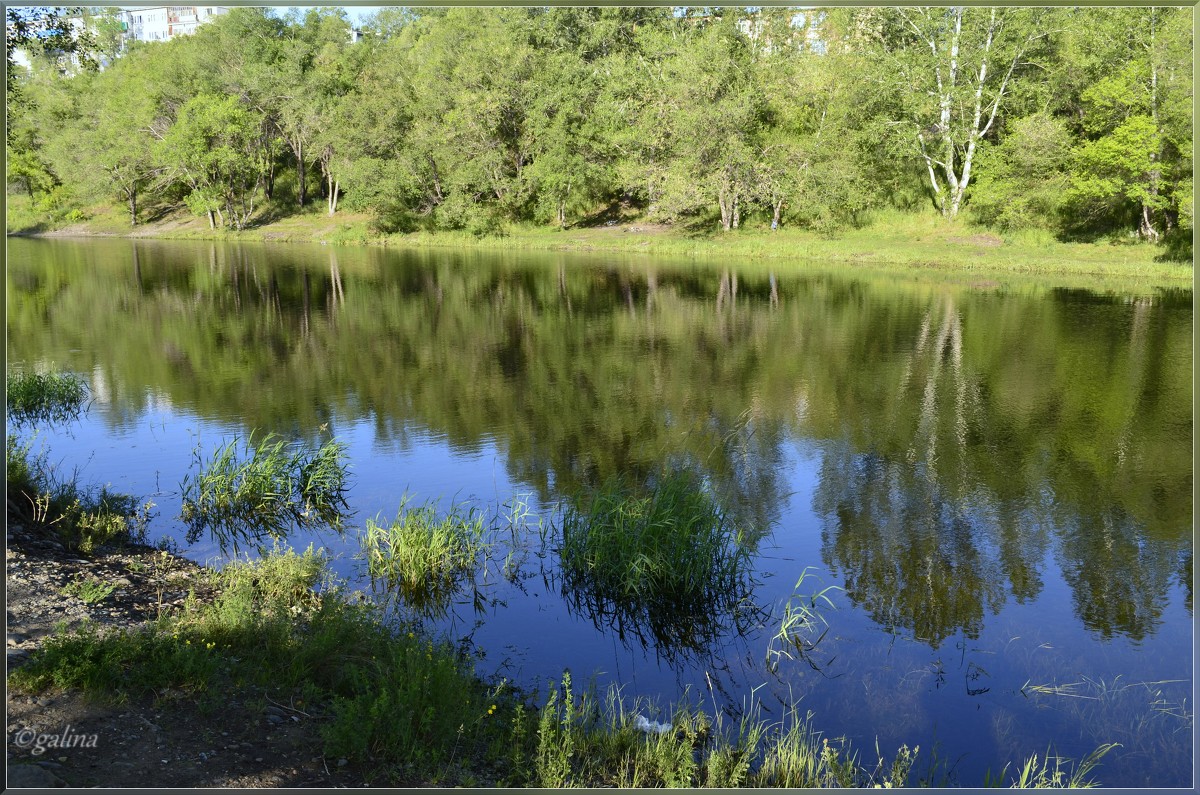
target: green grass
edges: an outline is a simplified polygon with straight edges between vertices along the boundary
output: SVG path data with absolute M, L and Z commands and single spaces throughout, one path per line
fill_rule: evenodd
M 652 637 L 660 653 L 698 651 L 727 628 L 728 622 L 743 619 L 753 585 L 750 557 L 740 531 L 708 492 L 688 473 L 670 473 L 663 476 L 646 494 L 638 494 L 626 481 L 613 480 L 566 506 L 554 533 L 558 547 L 563 593 L 575 610 L 591 617 L 598 624 L 610 624 L 624 636 L 627 631 L 647 644 Z
M 1089 777 L 1091 773 L 1099 764 L 1101 758 L 1118 745 L 1114 743 L 1102 745 L 1075 765 L 1071 766 L 1047 750 L 1046 754 L 1040 756 L 1036 754 L 1028 758 L 1011 777 L 1009 786 L 1022 789 L 1035 788 L 1083 788 L 1095 786 L 1094 782 Z M 1007 764 L 995 779 L 989 774 L 985 776 L 984 787 L 1004 786 L 1004 780 L 1010 768 Z
M 860 755 L 842 738 L 830 739 L 812 728 L 812 713 L 801 716 L 794 704 L 779 721 L 765 721 L 757 704 L 728 726 L 720 711 L 711 719 L 703 709 L 683 701 L 667 712 L 664 721 L 646 721 L 646 713 L 654 712 L 654 705 L 640 700 L 628 705 L 616 688 L 608 688 L 603 708 L 595 692 L 573 693 L 571 676 L 565 673 L 560 687 L 553 687 L 539 715 L 529 785 L 545 787 L 667 787 L 880 788 L 949 786 L 949 775 L 933 761 L 918 775 L 919 748 L 902 745 L 889 760 L 876 749 L 873 763 Z M 1105 744 L 1077 764 L 1051 754 L 1030 756 L 1008 781 L 1013 787 L 1093 787 L 1090 775 L 1101 757 L 1114 747 Z M 1001 785 L 1008 770 L 1007 765 L 998 778 L 989 777 L 987 785 Z
M 441 613 L 463 578 L 472 576 L 488 552 L 483 515 L 475 508 L 452 507 L 447 515 L 440 517 L 433 502 L 409 508 L 406 497 L 392 523 L 386 527 L 369 519 L 360 541 L 372 580 L 383 584 L 388 593 L 427 613 Z
M 803 583 L 810 575 L 807 567 L 802 573 L 795 586 L 795 591 L 785 604 L 779 629 L 767 644 L 766 663 L 771 671 L 777 671 L 782 659 L 802 660 L 815 670 L 821 670 L 822 664 L 816 658 L 817 648 L 828 632 L 828 624 L 822 613 L 821 602 L 827 608 L 834 608 L 833 604 L 827 595 L 830 590 L 843 590 L 838 586 L 828 586 L 822 590 L 806 594 L 801 593 Z
M 32 442 L 23 442 L 13 433 L 6 438 L 7 516 L 32 530 L 57 539 L 68 549 L 89 554 L 101 546 L 111 544 L 144 543 L 153 502 L 141 503 L 133 496 L 109 491 L 108 487 L 88 488 L 80 486 L 77 477 L 61 478 L 47 462 L 45 453 L 32 455 Z
M 77 419 L 84 410 L 88 401 L 89 392 L 83 381 L 74 375 L 55 373 L 31 373 L 7 371 L 6 376 L 6 403 L 8 422 L 17 427 L 44 424 L 66 423 Z
M 252 434 L 240 447 L 237 437 L 220 446 L 208 461 L 204 460 L 198 447 L 195 454 L 199 472 L 186 475 L 181 485 L 183 497 L 181 518 L 188 524 L 188 543 L 194 543 L 205 529 L 210 530 L 222 549 L 238 549 L 241 543 L 263 544 L 266 539 L 283 539 L 291 529 L 322 526 L 340 529 L 347 515 L 347 468 L 342 444 L 330 439 L 315 452 L 309 453 L 271 433 L 256 442 Z
M 769 229 L 751 227 L 732 232 L 690 233 L 679 228 L 663 231 L 642 228 L 636 221 L 615 227 L 559 229 L 511 225 L 501 235 L 477 236 L 462 232 L 419 232 L 382 238 L 384 244 L 403 247 L 459 247 L 618 253 L 622 252 L 729 262 L 729 258 L 767 263 L 780 268 L 826 263 L 866 270 L 901 268 L 908 271 L 964 273 L 979 277 L 1070 276 L 1170 285 L 1193 279 L 1192 263 L 1160 262 L 1162 247 L 1125 241 L 1086 243 L 1060 242 L 1049 235 L 1030 232 L 1002 236 L 964 221 L 948 222 L 936 214 L 881 211 L 861 227 L 847 227 L 831 237 L 800 228 Z

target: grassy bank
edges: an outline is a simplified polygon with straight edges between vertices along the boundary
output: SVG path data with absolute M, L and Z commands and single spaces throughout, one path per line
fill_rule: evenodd
M 6 679 L 11 693 L 30 694 L 75 691 L 104 702 L 151 703 L 166 696 L 187 698 L 202 715 L 221 716 L 227 703 L 283 705 L 319 725 L 325 757 L 350 759 L 372 785 L 410 785 L 806 787 L 941 786 L 957 783 L 937 757 L 903 745 L 892 756 L 853 748 L 843 739 L 824 736 L 795 707 L 780 720 L 768 721 L 754 705 L 733 722 L 688 700 L 668 705 L 626 700 L 617 689 L 579 688 L 568 672 L 541 692 L 522 691 L 504 679 L 478 676 L 472 655 L 401 620 L 330 574 L 328 554 L 310 547 L 303 554 L 279 545 L 254 560 L 237 559 L 203 575 L 204 592 L 217 594 L 211 601 L 189 596 L 180 609 L 166 612 L 144 627 L 101 628 L 89 624 L 70 632 L 60 630 Z M 1075 763 L 1049 755 L 1032 757 L 989 778 L 988 784 L 1020 786 L 1086 786 L 1105 746 Z M 88 581 L 75 589 L 83 599 L 105 599 L 112 584 Z
M 265 213 L 255 225 L 241 232 L 209 229 L 205 220 L 178 212 L 164 212 L 148 223 L 131 228 L 126 217 L 107 207 L 92 208 L 84 221 L 38 215 L 23 196 L 11 196 L 6 225 L 9 234 L 90 235 L 321 243 L 421 248 L 458 248 L 639 254 L 712 260 L 731 259 L 791 265 L 829 263 L 866 269 L 891 268 L 969 273 L 978 275 L 1083 276 L 1181 286 L 1194 278 L 1191 261 L 1166 261 L 1164 247 L 1137 243 L 1130 239 L 1115 242 L 1071 243 L 1058 241 L 1045 231 L 1000 235 L 965 222 L 948 222 L 934 214 L 878 212 L 861 228 L 847 228 L 833 238 L 793 227 L 774 231 L 752 227 L 726 233 L 662 226 L 631 218 L 616 224 L 566 228 L 507 225 L 493 234 L 477 235 L 461 231 L 426 231 L 386 234 L 374 230 L 370 216 L 341 212 L 332 219 L 316 206 L 298 214 L 290 210 Z
M 369 783 L 380 785 L 435 784 L 538 786 L 772 786 L 777 787 L 946 785 L 944 766 L 905 746 L 890 757 L 861 755 L 841 740 L 821 736 L 797 711 L 777 722 L 767 722 L 753 709 L 733 725 L 686 701 L 662 711 L 652 704 L 626 702 L 617 690 L 580 692 L 569 674 L 549 684 L 546 697 L 519 691 L 505 680 L 476 677 L 471 660 L 448 644 L 422 635 L 416 628 L 384 622 L 379 612 L 330 577 L 325 554 L 311 549 L 301 553 L 279 548 L 259 560 L 236 562 L 209 574 L 220 595 L 207 605 L 191 598 L 180 612 L 165 615 L 145 629 L 103 632 L 91 627 L 51 638 L 29 663 L 8 675 L 9 689 L 30 693 L 74 688 L 106 700 L 147 699 L 163 692 L 186 693 L 204 710 L 216 710 L 231 698 L 289 705 L 322 722 L 326 755 L 351 759 L 369 771 Z M 995 776 L 990 783 L 1017 786 L 1084 786 L 1104 749 L 1075 765 L 1052 757 L 1034 757 Z

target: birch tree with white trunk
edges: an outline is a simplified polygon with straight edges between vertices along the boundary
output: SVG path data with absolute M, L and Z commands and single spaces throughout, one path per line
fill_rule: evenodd
M 891 125 L 905 139 L 924 164 L 933 201 L 946 218 L 955 218 L 964 205 L 979 143 L 993 131 L 1020 78 L 1040 68 L 1029 58 L 1047 35 L 1046 9 L 957 7 L 864 8 L 854 33 L 876 58 L 879 79 L 896 94 L 895 113 Z

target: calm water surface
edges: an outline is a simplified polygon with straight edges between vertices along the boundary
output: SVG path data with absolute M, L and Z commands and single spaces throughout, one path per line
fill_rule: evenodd
M 84 421 L 38 435 L 51 457 L 90 481 L 153 499 L 160 510 L 151 534 L 182 540 L 179 484 L 196 457 L 235 435 L 271 431 L 312 443 L 331 434 L 349 445 L 355 517 L 348 535 L 296 535 L 292 545 L 325 544 L 345 577 L 362 577 L 353 531 L 371 517 L 392 518 L 403 496 L 496 507 L 521 496 L 535 518 L 552 521 L 560 502 L 619 474 L 641 483 L 668 465 L 698 472 L 747 534 L 755 565 L 757 622 L 722 616 L 692 641 L 660 637 L 636 622 L 617 627 L 562 590 L 553 555 L 531 527 L 515 534 L 521 566 L 506 580 L 495 560 L 433 626 L 483 652 L 478 669 L 541 687 L 564 671 L 667 703 L 685 695 L 735 712 L 755 697 L 774 718 L 795 700 L 827 737 L 845 736 L 865 754 L 919 743 L 925 763 L 933 751 L 965 786 L 1047 747 L 1075 760 L 1105 742 L 1119 742 L 1097 773 L 1105 786 L 1188 786 L 1192 776 L 1192 292 L 1136 296 L 849 276 L 810 269 L 699 265 L 655 260 L 155 242 L 9 240 L 6 282 L 9 367 L 71 370 L 87 380 L 96 399 Z M 785 603 L 804 572 L 803 595 L 831 585 L 828 633 L 808 660 L 784 660 L 773 673 L 764 662 Z M 186 553 L 210 561 L 219 549 L 204 538 Z

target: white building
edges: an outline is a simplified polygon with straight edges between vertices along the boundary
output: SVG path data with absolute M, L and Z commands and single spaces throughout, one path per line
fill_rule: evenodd
M 121 20 L 125 26 L 125 33 L 127 40 L 149 41 L 165 41 L 181 35 L 189 35 L 195 32 L 198 26 L 217 16 L 228 13 L 229 7 L 168 6 L 126 9 L 121 12 Z

